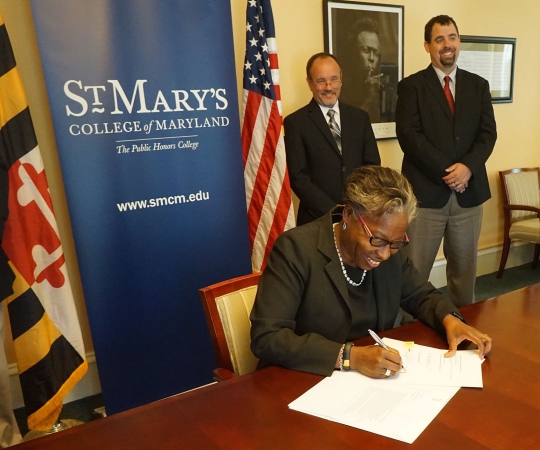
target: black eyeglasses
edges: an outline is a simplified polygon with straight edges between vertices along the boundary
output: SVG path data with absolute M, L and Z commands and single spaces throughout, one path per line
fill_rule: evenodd
M 390 241 L 373 235 L 367 226 L 363 219 L 361 215 L 358 214 L 358 217 L 370 238 L 370 243 L 372 246 L 380 248 L 389 245 L 390 249 L 398 250 L 405 246 L 409 243 L 409 238 L 405 232 L 403 240 L 399 241 Z

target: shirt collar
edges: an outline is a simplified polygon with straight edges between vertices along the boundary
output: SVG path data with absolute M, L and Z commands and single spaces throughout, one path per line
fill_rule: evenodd
M 337 112 L 338 117 L 340 113 L 339 105 L 339 101 L 336 101 L 336 102 L 332 108 L 318 104 L 325 118 L 326 116 L 327 118 L 327 112 L 331 109 L 332 109 Z
M 434 66 L 432 66 L 436 73 L 438 78 L 439 78 L 440 82 L 444 87 L 444 83 L 445 85 L 444 79 L 447 75 L 443 71 L 438 68 Z M 457 65 L 448 75 L 454 84 L 455 86 L 456 80 Z

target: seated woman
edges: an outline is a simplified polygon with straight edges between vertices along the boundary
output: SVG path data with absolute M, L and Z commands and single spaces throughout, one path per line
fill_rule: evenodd
M 491 350 L 492 342 L 490 337 L 465 324 L 452 302 L 429 283 L 422 280 L 409 259 L 398 250 L 409 242 L 405 230 L 417 211 L 417 202 L 409 182 L 399 172 L 381 166 L 365 166 L 357 169 L 348 177 L 344 187 L 344 206 L 338 206 L 316 221 L 284 232 L 276 241 L 259 284 L 256 299 L 251 315 L 251 349 L 259 359 L 259 368 L 272 365 L 328 376 L 343 364 L 343 352 L 350 353 L 350 368 L 376 378 L 392 376 L 401 369 L 401 357 L 395 349 L 386 350 L 378 346 L 344 346 L 348 342 L 368 335 L 368 329 L 379 331 L 392 328 L 400 307 L 430 327 L 446 334 L 450 349 L 444 356 L 453 356 L 459 343 L 468 340 L 477 344 L 481 358 Z

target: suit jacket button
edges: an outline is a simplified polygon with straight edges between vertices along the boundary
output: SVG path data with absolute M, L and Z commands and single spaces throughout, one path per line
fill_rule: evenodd
M 343 166 L 342 171 L 345 172 L 346 170 L 345 166 L 344 168 Z
M 459 136 L 456 136 L 456 140 L 459 140 L 460 139 Z

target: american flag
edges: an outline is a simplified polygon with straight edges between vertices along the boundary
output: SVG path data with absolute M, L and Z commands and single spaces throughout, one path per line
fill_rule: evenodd
M 246 31 L 246 50 L 243 81 L 243 99 L 242 142 L 249 230 L 252 253 L 252 267 L 255 272 L 263 269 L 268 255 L 276 239 L 281 232 L 294 226 L 294 217 L 282 130 L 282 115 L 277 50 L 273 18 L 270 0 L 248 0 Z

